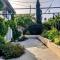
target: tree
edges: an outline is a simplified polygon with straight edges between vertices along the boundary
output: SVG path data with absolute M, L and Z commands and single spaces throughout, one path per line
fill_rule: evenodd
M 40 7 L 40 3 L 39 0 L 37 0 L 36 7 L 36 15 L 37 23 L 39 23 L 40 24 L 42 19 L 41 14 L 42 16 L 42 11 Z

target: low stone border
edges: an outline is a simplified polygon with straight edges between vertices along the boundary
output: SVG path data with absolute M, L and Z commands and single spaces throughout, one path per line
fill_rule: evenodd
M 48 39 L 40 36 L 38 36 L 38 39 L 42 42 L 51 50 L 58 56 L 60 57 L 60 46 L 57 45 L 53 43 Z

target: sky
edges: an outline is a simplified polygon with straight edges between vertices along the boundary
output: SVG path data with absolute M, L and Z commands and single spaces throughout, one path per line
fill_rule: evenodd
M 31 4 L 31 7 L 36 7 L 36 1 L 38 0 L 9 0 L 9 1 L 13 7 L 14 8 L 23 8 L 30 7 Z M 51 4 L 52 3 L 52 6 L 50 7 L 60 7 L 60 0 L 54 0 L 55 1 L 52 0 L 40 0 L 41 7 L 49 7 Z M 31 11 L 29 10 L 15 10 L 17 14 L 22 14 L 29 13 Z M 50 10 L 50 12 L 56 12 L 60 12 L 60 9 L 50 9 L 48 10 L 47 12 L 49 12 L 49 11 Z M 48 18 L 52 17 L 54 15 L 49 15 L 43 14 L 42 17 L 45 18 L 45 17 Z M 35 13 L 37 11 L 32 9 L 32 11 L 31 9 L 32 13 Z M 41 11 L 43 12 L 43 13 L 47 11 L 46 10 L 47 9 Z M 29 3 L 29 2 L 33 2 L 34 3 Z M 53 1 L 53 3 L 51 2 Z M 25 3 L 26 2 L 28 3 Z

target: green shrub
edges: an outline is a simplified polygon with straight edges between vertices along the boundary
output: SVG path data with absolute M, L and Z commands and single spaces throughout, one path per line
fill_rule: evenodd
M 50 27 L 52 28 L 53 27 L 57 29 L 58 30 L 60 30 L 60 15 L 58 15 L 53 18 L 55 19 L 52 18 L 48 19 L 48 22 L 46 22 L 45 27 L 51 28 Z
M 13 30 L 12 28 L 13 34 L 13 41 L 17 40 L 21 35 L 21 32 L 19 31 L 15 28 Z
M 60 29 L 60 20 L 56 21 L 55 25 L 56 23 L 55 29 L 56 27 L 59 31 Z
M 49 31 L 48 38 L 52 40 L 52 42 L 54 38 L 57 34 L 58 36 L 58 30 L 54 28 L 53 29 Z
M 44 37 L 48 38 L 49 31 L 45 30 L 44 30 L 41 35 Z
M 1 50 L 4 58 L 6 59 L 10 59 L 20 57 L 24 52 L 24 48 L 19 45 L 18 44 L 14 45 L 10 43 L 8 43 L 3 45 L 2 44 Z
M 9 22 L 7 23 L 10 27 L 12 30 L 13 37 L 12 40 L 13 41 L 17 40 L 21 35 L 21 32 L 17 30 L 17 25 L 15 21 L 16 20 L 9 20 L 11 21 L 7 21 Z
M 19 15 L 17 16 L 16 16 L 14 20 L 16 21 L 18 26 L 27 27 L 33 24 L 32 17 L 29 15 Z
M 45 30 L 51 30 L 51 25 L 47 23 L 49 22 L 44 22 L 46 23 L 43 23 L 43 26 Z
M 43 31 L 43 25 L 41 24 L 34 24 L 30 26 L 29 26 L 24 33 L 25 34 L 28 30 L 30 34 L 33 35 L 38 35 L 42 33 Z
M 0 45 L 3 44 L 5 44 L 4 36 L 3 38 L 0 34 Z
M 4 36 L 3 38 L 0 34 L 0 56 L 2 56 L 2 52 L 1 48 L 3 44 L 5 44 Z
M 8 20 L 8 25 L 12 28 L 10 29 L 15 29 L 17 26 L 16 22 L 14 20 L 10 20 L 9 22 Z
M 8 30 L 8 28 L 6 24 L 5 23 L 4 18 L 3 20 L 0 16 L 0 34 L 1 36 L 5 36 Z
M 49 39 L 53 42 L 58 45 L 60 45 L 60 31 L 59 33 L 60 29 L 60 15 L 59 14 L 55 16 L 53 20 L 53 18 L 48 19 L 48 21 L 44 23 L 43 22 L 44 28 L 44 32 L 43 30 L 42 36 L 43 36 Z M 53 28 L 53 29 L 52 30 L 52 28 Z
M 60 16 L 55 16 L 54 20 L 53 18 L 48 19 L 48 21 L 44 23 L 43 22 L 44 28 L 49 30 L 54 27 L 55 28 L 58 30 L 60 30 Z
M 60 35 L 56 35 L 58 36 L 54 37 L 54 43 L 58 45 L 60 45 Z
M 43 33 L 42 35 L 47 38 L 51 40 L 52 41 L 54 41 L 54 37 L 59 34 L 58 30 L 55 28 L 52 29 Z

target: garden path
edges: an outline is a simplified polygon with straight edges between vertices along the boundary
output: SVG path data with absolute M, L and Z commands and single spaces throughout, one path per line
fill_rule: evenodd
M 60 60 L 60 58 L 56 55 L 48 48 L 44 45 L 43 44 L 42 42 L 35 38 L 29 38 L 29 39 L 20 43 L 22 45 L 26 48 L 26 50 L 30 52 L 30 53 L 34 55 L 37 60 Z M 20 59 L 22 60 L 22 58 Z
M 56 55 L 48 48 L 40 41 L 37 39 L 35 38 L 37 37 L 31 38 L 33 37 L 29 37 L 26 41 L 18 42 L 16 43 L 18 43 L 25 47 L 26 51 L 26 53 L 20 57 L 19 58 L 11 59 L 9 60 L 60 60 L 60 58 Z

